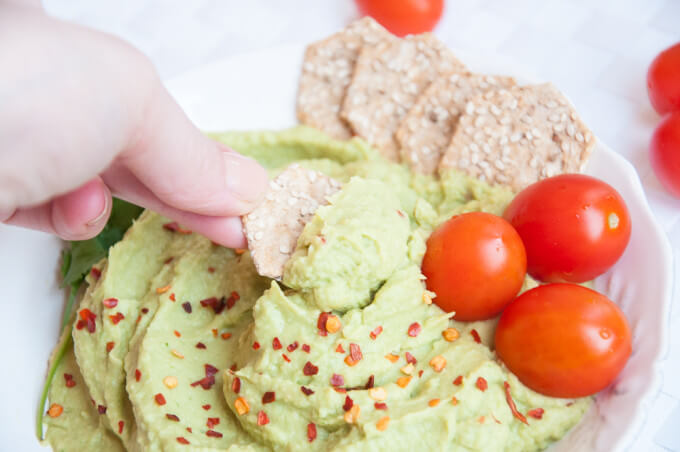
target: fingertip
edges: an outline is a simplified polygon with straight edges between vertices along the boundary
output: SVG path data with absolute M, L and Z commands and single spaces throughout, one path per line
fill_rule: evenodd
M 112 204 L 112 199 L 110 191 L 100 178 L 96 178 L 73 191 L 54 199 L 52 203 L 52 223 L 56 234 L 67 240 L 85 240 L 96 236 L 105 226 L 110 215 Z

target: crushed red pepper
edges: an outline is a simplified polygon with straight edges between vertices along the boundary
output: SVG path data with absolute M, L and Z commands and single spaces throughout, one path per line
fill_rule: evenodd
M 332 314 L 329 312 L 321 312 L 319 315 L 317 322 L 318 335 L 326 337 L 328 333 L 326 329 L 326 323 L 328 319 L 328 317 Z
M 102 405 L 98 405 L 97 408 L 98 413 L 101 415 L 102 415 L 106 414 L 107 410 L 107 407 Z
M 508 382 L 504 380 L 504 389 L 505 393 L 506 401 L 514 417 L 524 424 L 529 425 L 525 416 L 517 410 L 517 408 L 510 392 L 510 386 Z
M 343 349 L 342 344 L 338 344 L 335 350 L 337 353 L 341 353 L 344 354 L 345 352 L 344 347 Z
M 102 301 L 102 305 L 103 303 L 104 307 L 111 309 L 115 308 L 118 304 L 118 299 L 114 298 L 107 298 L 103 300 Z
M 176 439 L 178 443 L 185 445 L 189 445 L 190 443 L 186 438 L 182 437 L 177 437 Z
M 348 396 L 347 397 L 346 395 L 345 400 L 343 407 L 343 409 L 346 413 L 347 412 L 353 407 L 354 403 L 352 399 Z
M 375 402 L 374 405 L 375 409 L 380 410 L 387 410 L 387 404 L 383 402 Z
M 307 361 L 304 366 L 303 369 L 303 374 L 307 376 L 317 375 L 318 371 L 318 367 L 314 365 L 309 361 Z
M 259 342 L 255 341 L 252 346 L 253 350 L 257 350 L 261 347 L 260 346 Z
M 383 326 L 379 326 L 369 333 L 370 338 L 374 340 L 380 335 L 383 330 Z
M 175 422 L 179 422 L 180 420 L 178 416 L 173 414 L 169 414 L 170 413 L 166 414 L 166 416 L 167 419 Z
M 361 350 L 359 345 L 355 343 L 350 343 L 350 356 L 354 362 L 355 363 L 359 362 L 363 357 Z
M 163 228 L 169 231 L 174 232 L 176 232 L 185 235 L 191 234 L 192 232 L 191 230 L 182 228 L 177 222 L 170 222 L 163 225 Z
M 405 352 L 405 359 L 407 363 L 414 364 L 414 365 L 417 364 L 417 360 L 416 359 L 409 351 Z
M 171 293 L 169 297 L 170 300 L 174 302 L 176 301 L 176 298 L 175 293 Z
M 213 429 L 215 426 L 220 424 L 220 420 L 219 417 L 208 417 L 207 420 L 206 425 L 208 428 L 209 429 Z
M 413 337 L 417 337 L 421 331 L 421 325 L 417 322 L 413 322 L 408 328 L 408 333 L 407 331 L 408 336 Z
M 287 346 L 287 351 L 291 353 L 296 350 L 299 346 L 299 343 L 296 341 L 295 341 Z
M 365 389 L 370 389 L 374 387 L 374 383 L 375 379 L 374 375 L 370 375 L 364 388 Z
M 530 410 L 527 412 L 527 416 L 537 419 L 542 419 L 544 413 L 544 409 L 540 408 L 537 408 Z
M 122 313 L 118 312 L 117 313 L 113 315 L 109 315 L 109 318 L 114 325 L 117 325 L 120 321 L 124 319 L 125 317 Z
M 240 378 L 237 377 L 236 376 L 232 382 L 232 386 L 231 387 L 233 392 L 237 394 L 240 392 L 241 384 Z
M 208 267 L 208 269 L 207 269 L 209 273 L 213 273 L 215 272 L 215 268 L 213 267 Z
M 211 409 L 211 405 L 209 404 L 204 404 L 206 405 L 202 405 L 202 408 L 207 411 Z
M 163 394 L 159 393 L 154 396 L 154 399 L 158 405 L 162 406 L 166 404 L 166 400 Z
M 74 380 L 72 375 L 67 373 L 64 373 L 65 385 L 66 387 L 71 388 L 75 386 L 76 386 L 76 382 Z
M 217 368 L 209 364 L 204 364 L 206 376 L 203 378 L 190 384 L 193 388 L 199 385 L 205 390 L 209 390 L 215 383 L 215 376 L 218 372 Z
M 227 340 L 231 338 L 232 336 L 233 335 L 229 332 L 225 332 L 221 334 L 221 338 L 225 340 Z
M 94 267 L 92 267 L 90 273 L 92 277 L 96 280 L 100 280 L 99 279 L 101 276 L 101 272 L 98 268 Z
M 311 389 L 307 388 L 303 386 L 301 386 L 301 392 L 307 396 L 314 394 L 314 391 Z
M 282 354 L 282 358 L 287 362 L 291 362 L 290 358 L 285 354 Z
M 460 386 L 463 382 L 463 377 L 464 376 L 460 375 L 453 380 L 453 384 L 457 386 Z
M 106 350 L 107 352 L 111 352 L 115 346 L 115 342 L 114 342 L 111 341 L 106 343 Z
M 86 328 L 88 332 L 92 334 L 96 331 L 96 322 L 95 324 L 96 315 L 86 308 L 79 311 L 80 320 L 76 324 L 76 329 L 79 330 Z
M 344 377 L 341 375 L 333 373 L 330 379 L 330 384 L 335 387 L 340 387 L 344 385 Z
M 187 301 L 188 302 L 183 303 L 182 306 L 186 313 L 191 314 L 192 312 L 192 307 L 191 303 Z
M 141 310 L 142 314 L 147 314 L 149 311 L 149 309 L 147 308 L 142 308 Z
M 263 426 L 268 424 L 269 423 L 269 419 L 267 415 L 264 411 L 259 411 L 257 417 L 257 423 L 259 426 Z
M 200 301 L 200 305 L 207 308 L 212 308 L 215 314 L 219 314 L 223 311 L 226 306 L 226 300 L 223 296 L 220 300 L 216 297 L 212 297 Z
M 278 337 L 274 337 L 272 341 L 272 346 L 274 350 L 280 350 L 282 347 L 282 345 Z
M 141 371 L 139 369 L 135 369 L 135 379 L 138 383 L 140 381 L 141 377 Z
M 470 333 L 473 338 L 475 342 L 480 343 L 482 342 L 479 334 L 476 329 L 472 329 L 470 332 Z
M 121 434 L 123 433 L 124 425 L 125 424 L 122 420 L 118 422 L 118 433 Z
M 310 345 L 306 344 L 303 344 L 301 349 L 302 349 L 303 352 L 309 353 L 311 352 L 311 348 Z
M 486 380 L 482 377 L 478 377 L 475 384 L 477 388 L 483 392 L 488 388 L 488 385 Z
M 176 330 L 173 331 L 173 332 L 175 336 L 179 338 L 180 336 L 181 338 L 181 333 Z
M 262 401 L 263 404 L 273 403 L 276 399 L 276 397 L 275 392 L 271 391 L 268 391 L 263 394 Z
M 201 342 L 198 342 L 195 347 L 199 349 L 205 349 L 207 348 L 205 344 Z
M 307 432 L 308 442 L 312 442 L 316 439 L 317 435 L 317 431 L 316 426 L 314 423 L 309 423 L 307 426 Z
M 226 306 L 229 311 L 234 305 L 235 305 L 236 301 L 240 300 L 240 296 L 237 291 L 232 291 L 230 295 L 226 300 Z

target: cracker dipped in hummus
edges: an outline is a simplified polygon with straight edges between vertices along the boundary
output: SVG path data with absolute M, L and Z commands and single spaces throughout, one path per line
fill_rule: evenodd
M 430 232 L 453 215 L 474 210 L 500 214 L 513 197 L 512 184 L 494 183 L 513 176 L 501 166 L 477 165 L 474 173 L 467 172 L 470 162 L 486 161 L 475 153 L 475 130 L 460 130 L 448 123 L 442 129 L 449 147 L 438 151 L 449 162 L 435 171 L 418 171 L 419 166 L 392 161 L 395 155 L 411 155 L 410 162 L 418 162 L 414 149 L 385 152 L 359 137 L 341 141 L 307 125 L 276 132 L 228 132 L 214 137 L 265 165 L 283 193 L 268 197 L 273 206 L 305 201 L 303 208 L 275 210 L 273 222 L 260 212 L 243 223 L 252 223 L 251 251 L 226 249 L 150 211 L 146 210 L 87 278 L 88 286 L 70 326 L 59 343 L 65 351 L 49 393 L 50 403 L 61 408 L 47 419 L 47 441 L 55 451 L 240 451 L 367 450 L 540 451 L 565 435 L 591 406 L 591 399 L 551 399 L 527 388 L 497 360 L 492 343 L 496 320 L 460 322 L 431 302 L 436 295 L 426 290 L 420 267 Z M 554 144 L 522 135 L 511 144 L 528 146 L 535 156 L 555 155 Z M 494 99 L 485 91 L 466 111 L 454 113 L 466 125 L 480 112 L 474 107 Z M 487 155 L 507 156 L 503 138 L 490 142 Z M 522 182 L 543 177 L 540 162 L 522 172 Z M 334 107 L 333 125 L 349 126 Z M 522 104 L 524 91 L 503 92 Z M 537 284 L 527 276 L 523 291 Z M 513 123 L 499 117 L 497 129 Z M 468 161 L 463 165 L 453 156 L 462 153 Z M 304 187 L 316 184 L 316 195 Z M 409 105 L 397 110 L 403 118 Z

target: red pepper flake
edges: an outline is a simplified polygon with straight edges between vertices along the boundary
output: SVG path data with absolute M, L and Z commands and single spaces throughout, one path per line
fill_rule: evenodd
M 169 420 L 173 421 L 178 422 L 180 421 L 179 417 L 173 414 L 166 414 L 166 418 Z
M 267 391 L 269 392 L 265 392 L 262 398 L 262 403 L 265 404 L 271 403 L 275 401 L 276 397 L 275 392 L 271 391 Z
M 303 373 L 304 375 L 309 376 L 316 375 L 318 372 L 318 367 L 314 365 L 309 361 L 307 361 L 303 368 Z
M 219 369 L 209 364 L 205 364 L 204 367 L 206 375 L 207 376 L 212 376 L 216 375 L 219 371 Z
M 350 343 L 350 356 L 355 363 L 361 360 L 363 357 L 361 350 L 359 345 L 355 343 Z
M 374 375 L 370 375 L 365 386 L 365 389 L 370 389 L 374 387 L 374 379 L 375 381 Z
M 207 411 L 211 409 L 211 405 L 209 404 L 204 404 L 206 405 L 202 405 L 202 408 Z
M 314 423 L 309 423 L 307 426 L 307 432 L 308 442 L 312 442 L 316 439 L 317 435 L 317 431 L 316 426 Z
M 403 218 L 404 217 L 405 217 L 404 211 L 403 213 L 402 211 L 398 209 L 397 212 L 399 216 Z
M 170 263 L 174 260 L 174 256 L 170 256 L 172 257 L 168 257 L 164 262 L 165 265 L 166 263 L 166 265 Z
M 301 392 L 307 396 L 314 394 L 314 391 L 311 389 L 307 388 L 303 386 L 301 386 Z
M 497 419 L 493 413 L 491 415 L 494 420 L 497 424 L 502 424 L 500 420 Z
M 252 346 L 253 350 L 257 350 L 261 347 L 260 346 L 259 342 L 255 341 Z
M 424 371 L 423 370 L 419 370 L 418 375 L 419 378 L 423 377 L 422 376 Z
M 291 362 L 290 358 L 285 354 L 282 354 L 283 359 L 287 362 Z
M 190 443 L 186 438 L 182 437 L 177 437 L 176 439 L 178 443 L 185 445 L 191 444 Z
M 350 410 L 353 406 L 354 404 L 352 399 L 348 396 L 346 396 L 345 399 L 345 401 L 343 406 L 343 410 L 346 412 Z
M 463 377 L 464 376 L 460 375 L 454 379 L 453 382 L 454 385 L 459 386 L 463 383 Z
M 226 301 L 223 296 L 220 300 L 216 297 L 212 297 L 200 301 L 200 305 L 207 308 L 212 308 L 216 315 L 221 313 L 224 309 L 226 305 Z
M 380 335 L 383 330 L 383 326 L 379 326 L 369 333 L 370 338 L 374 340 Z
M 510 392 L 510 386 L 508 382 L 504 380 L 504 386 L 506 401 L 514 417 L 524 424 L 529 425 L 526 418 L 523 414 L 518 411 Z
M 186 428 L 187 432 L 192 433 L 193 433 L 192 428 L 190 427 L 188 427 Z
M 92 277 L 96 280 L 100 280 L 99 279 L 101 276 L 101 272 L 98 268 L 94 267 L 92 267 L 90 273 Z
M 476 343 L 481 343 L 481 338 L 479 334 L 476 329 L 472 329 L 470 332 L 470 333 Z
M 181 333 L 176 330 L 173 331 L 173 332 L 175 336 L 179 338 L 180 336 L 181 338 Z
M 308 353 L 312 352 L 311 351 L 311 347 L 307 344 L 303 344 L 302 347 L 302 351 Z
M 195 387 L 199 385 L 205 390 L 209 390 L 215 383 L 215 376 L 213 375 L 209 375 L 199 380 L 192 383 L 191 384 L 192 387 Z
M 299 343 L 296 341 L 295 341 L 287 346 L 287 351 L 290 353 L 294 352 L 299 346 Z
M 414 337 L 418 336 L 421 331 L 421 325 L 417 322 L 413 322 L 408 328 L 408 336 L 413 337 Z
M 124 427 L 124 420 L 123 422 L 122 420 L 118 422 L 118 434 L 120 434 L 122 435 Z
M 267 415 L 264 411 L 259 411 L 257 417 L 257 423 L 259 426 L 263 426 L 268 424 L 269 423 L 269 419 Z
M 102 301 L 102 305 L 103 303 L 104 307 L 111 309 L 115 308 L 118 304 L 118 299 L 114 298 L 107 298 L 103 300 Z
M 71 374 L 65 373 L 64 372 L 65 385 L 66 387 L 71 388 L 75 386 L 76 384 L 77 383 L 73 380 L 73 376 Z
M 176 300 L 176 298 L 175 293 L 171 293 L 169 297 L 169 299 L 173 302 L 177 301 Z
M 344 385 L 344 377 L 341 375 L 333 373 L 331 378 L 330 380 L 330 384 L 335 387 L 339 387 Z
M 193 232 L 191 230 L 185 229 L 180 226 L 177 222 L 171 222 L 163 225 L 163 228 L 167 230 L 172 232 L 176 232 L 185 235 L 190 234 Z
M 569 402 L 564 406 L 568 407 L 572 406 L 574 402 Z
M 188 302 L 183 303 L 182 306 L 186 313 L 191 314 L 192 312 L 192 308 L 191 303 L 187 301 Z
M 96 315 L 86 308 L 79 311 L 80 320 L 77 322 L 76 327 L 79 330 L 86 328 L 89 333 L 94 333 L 96 329 L 95 318 L 96 320 Z
M 141 377 L 141 371 L 139 369 L 135 369 L 135 379 L 138 383 L 140 381 Z
M 335 350 L 337 353 L 341 353 L 344 354 L 345 352 L 344 347 L 343 349 L 342 344 L 338 344 L 338 345 Z
M 215 268 L 213 267 L 208 267 L 207 271 L 210 273 L 214 273 L 215 272 Z
M 375 402 L 374 405 L 375 409 L 380 410 L 387 410 L 387 404 L 383 402 Z
M 537 419 L 542 419 L 544 413 L 544 409 L 540 408 L 537 408 L 530 410 L 527 412 L 527 416 Z
M 106 414 L 107 410 L 107 407 L 102 405 L 98 405 L 97 408 L 98 413 L 101 415 L 102 415 Z
M 230 295 L 226 300 L 226 306 L 229 311 L 234 305 L 235 305 L 236 301 L 240 300 L 240 296 L 237 291 L 232 291 Z
M 233 392 L 237 394 L 240 392 L 241 384 L 241 382 L 239 378 L 237 377 L 236 376 L 232 382 L 232 386 L 231 387 Z
M 272 341 L 272 346 L 274 350 L 280 350 L 282 347 L 282 345 L 278 337 L 274 337 Z
M 149 309 L 147 308 L 142 308 L 141 310 L 142 314 L 147 314 L 149 311 Z
M 417 362 L 416 358 L 409 352 L 405 352 L 405 359 L 407 363 L 414 364 L 414 366 Z
M 327 336 L 328 333 L 326 329 L 326 323 L 328 319 L 328 317 L 332 314 L 329 312 L 321 312 L 318 317 L 317 324 L 318 334 L 321 336 Z
M 116 343 L 111 341 L 106 343 L 106 350 L 107 352 L 111 352 L 113 349 Z
M 215 426 L 220 424 L 220 420 L 219 417 L 208 417 L 207 420 L 206 425 L 208 428 L 209 429 L 213 429 Z
M 201 342 L 198 342 L 195 347 L 199 349 L 205 349 L 207 348 L 205 344 Z
M 483 392 L 488 388 L 488 385 L 486 380 L 482 377 L 478 377 L 475 384 L 478 389 Z
M 159 393 L 154 396 L 154 399 L 158 405 L 162 406 L 166 404 L 166 400 L 163 394 Z
M 333 390 L 338 393 L 346 393 L 347 391 L 347 389 L 345 388 L 334 387 Z
M 118 312 L 117 313 L 113 315 L 109 315 L 109 318 L 114 325 L 117 325 L 120 321 L 124 319 L 125 317 L 122 313 Z

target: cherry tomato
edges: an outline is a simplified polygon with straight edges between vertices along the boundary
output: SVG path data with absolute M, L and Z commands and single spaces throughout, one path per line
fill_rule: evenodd
M 652 166 L 658 178 L 664 187 L 675 197 L 680 198 L 680 111 L 669 114 L 662 120 L 653 134 L 650 146 L 650 157 Z
M 535 278 L 547 282 L 582 282 L 590 280 L 608 270 L 622 255 L 628 243 L 631 232 L 631 221 L 625 202 L 615 189 L 601 180 L 581 174 L 566 174 L 542 180 L 531 185 L 518 194 L 506 209 L 504 216 L 516 229 L 524 242 L 527 254 L 527 272 Z
M 620 308 L 602 294 L 578 285 L 565 283 L 554 283 L 530 289 L 508 305 L 501 316 L 495 335 L 496 352 L 505 365 L 529 388 L 548 396 L 570 398 L 591 395 L 607 387 L 617 376 L 623 368 L 631 353 L 631 333 L 626 319 Z
M 516 295 L 522 287 L 526 271 L 526 254 L 520 237 L 510 224 L 502 218 L 491 214 L 480 212 L 473 212 L 452 217 L 433 232 L 427 242 L 427 248 L 422 265 L 422 272 L 427 277 L 426 282 L 427 288 L 437 294 L 434 301 L 439 307 L 448 312 L 455 312 L 455 319 L 465 321 L 488 319 L 499 313 Z
M 647 82 L 648 94 L 653 107 L 660 114 L 676 111 L 680 110 L 680 43 L 679 43 L 663 51 L 654 59 L 649 68 L 647 76 Z
M 403 36 L 409 34 L 416 34 L 431 31 L 440 19 L 443 11 L 443 0 L 355 0 L 361 14 L 370 16 L 386 28 L 392 33 L 398 36 Z

